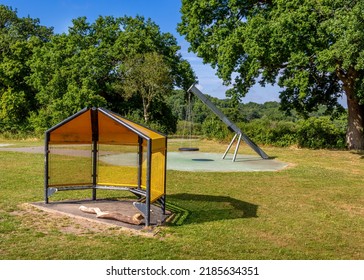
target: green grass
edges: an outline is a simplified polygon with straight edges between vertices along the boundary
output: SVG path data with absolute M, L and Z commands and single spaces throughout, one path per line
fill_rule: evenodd
M 43 155 L 0 151 L 0 259 L 220 259 L 364 259 L 364 154 L 342 151 L 314 150 L 264 147 L 265 152 L 279 160 L 291 163 L 290 168 L 277 172 L 216 173 L 196 173 L 168 171 L 167 178 L 167 202 L 177 210 L 181 209 L 183 218 L 179 221 L 160 228 L 155 237 L 145 237 L 127 233 L 115 228 L 103 228 L 98 225 L 80 223 L 74 219 L 61 216 L 54 216 L 32 208 L 23 204 L 43 200 Z M 199 145 L 202 151 L 223 151 L 227 145 L 203 140 Z M 172 141 L 168 149 L 175 150 L 179 144 Z M 121 192 L 112 194 L 122 196 L 128 194 Z M 244 146 L 242 153 L 250 153 Z M 72 196 L 72 192 L 66 192 L 68 196 Z

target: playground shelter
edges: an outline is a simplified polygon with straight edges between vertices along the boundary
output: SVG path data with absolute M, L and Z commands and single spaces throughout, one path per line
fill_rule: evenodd
M 167 136 L 122 117 L 117 114 L 103 108 L 85 108 L 46 131 L 45 136 L 45 180 L 44 184 L 45 204 L 49 203 L 49 199 L 56 191 L 77 190 L 85 190 L 90 189 L 92 193 L 92 200 L 96 200 L 97 190 L 128 190 L 139 198 L 133 205 L 143 214 L 147 227 L 150 222 L 150 207 L 153 202 L 159 203 L 165 213 L 166 178 L 166 166 Z M 114 165 L 103 162 L 103 155 L 117 155 L 126 151 L 134 153 L 135 157 L 135 164 Z

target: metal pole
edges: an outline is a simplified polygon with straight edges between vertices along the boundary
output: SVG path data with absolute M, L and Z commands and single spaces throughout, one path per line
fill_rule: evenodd
M 165 215 L 166 205 L 166 183 L 167 167 L 167 145 L 168 141 L 167 140 L 167 136 L 165 139 L 165 149 L 164 154 L 165 158 L 164 163 L 164 193 L 162 207 L 163 214 Z
M 49 175 L 49 134 L 47 131 L 45 134 L 45 140 L 44 159 L 44 194 L 45 204 L 48 204 L 49 202 L 48 197 L 48 193 Z
M 93 182 L 92 196 L 92 200 L 96 200 L 96 196 L 97 176 L 97 167 L 98 147 L 99 134 L 98 123 L 98 112 L 97 108 L 92 108 L 90 113 L 91 115 L 91 119 L 92 139 L 92 168 L 93 166 L 92 175 Z
M 243 134 L 239 134 L 239 136 L 238 140 L 234 154 L 232 161 L 235 162 L 237 154 L 239 148 L 242 135 Z
M 150 139 L 148 139 L 147 146 L 147 165 L 146 184 L 146 218 L 145 216 L 146 221 L 145 222 L 146 226 L 149 226 L 150 224 L 150 209 L 151 189 L 151 179 L 152 173 L 151 175 L 152 152 L 152 144 Z
M 92 200 L 96 200 L 96 194 L 97 176 L 97 160 L 98 150 L 97 141 L 93 141 L 92 154 L 92 164 L 93 168 L 92 173 L 93 184 L 92 195 Z
M 224 154 L 223 153 L 222 159 L 225 159 L 226 156 L 231 147 L 237 136 L 237 134 L 235 134 L 233 138 L 227 148 Z
M 138 144 L 139 142 L 138 153 L 139 153 L 138 156 L 138 189 L 141 189 L 142 179 L 142 172 L 143 154 L 143 145 L 142 147 L 143 141 L 143 137 L 142 139 L 139 135 L 138 138 Z

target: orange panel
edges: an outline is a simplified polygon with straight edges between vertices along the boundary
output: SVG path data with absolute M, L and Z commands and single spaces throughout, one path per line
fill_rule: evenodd
M 50 143 L 92 143 L 91 117 L 90 110 L 89 110 L 66 123 L 61 126 L 50 132 Z
M 115 144 L 134 145 L 138 145 L 138 135 L 129 129 L 115 121 L 110 118 L 102 113 L 98 113 L 99 131 L 99 144 Z

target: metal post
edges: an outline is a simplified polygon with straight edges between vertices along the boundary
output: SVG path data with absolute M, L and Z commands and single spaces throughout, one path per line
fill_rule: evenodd
M 152 177 L 151 170 L 151 166 L 152 160 L 151 156 L 152 152 L 152 144 L 150 139 L 148 139 L 147 146 L 147 165 L 146 184 L 146 213 L 145 222 L 146 226 L 149 226 L 150 224 L 150 208 L 151 190 L 151 175 Z
M 92 200 L 96 200 L 96 195 L 97 175 L 97 167 L 98 147 L 99 134 L 98 125 L 98 112 L 97 108 L 92 108 L 91 111 L 91 119 L 92 139 L 92 168 L 93 166 L 92 173 L 92 177 L 93 183 L 92 181 L 93 186 L 92 193 Z
M 92 200 L 96 200 L 97 196 L 96 192 L 97 178 L 97 160 L 98 150 L 97 141 L 93 141 L 92 150 L 92 177 L 93 183 L 92 196 Z
M 237 154 L 239 148 L 242 135 L 243 134 L 239 134 L 239 136 L 238 140 L 234 154 L 232 161 L 235 162 Z
M 164 154 L 165 158 L 164 165 L 164 193 L 162 207 L 163 214 L 165 215 L 166 205 L 166 182 L 167 166 L 167 145 L 168 141 L 166 136 L 165 141 L 165 149 Z
M 47 131 L 45 134 L 45 140 L 44 159 L 44 194 L 45 204 L 49 204 L 48 195 L 49 175 L 49 134 Z
M 143 155 L 143 145 L 142 147 L 143 142 L 143 138 L 139 136 L 138 137 L 138 145 L 139 143 L 138 152 L 138 189 L 141 189 L 142 179 L 142 173 Z
M 226 156 L 231 147 L 237 136 L 237 134 L 235 134 L 233 138 L 227 148 L 224 154 L 223 155 L 222 159 L 225 159 Z

